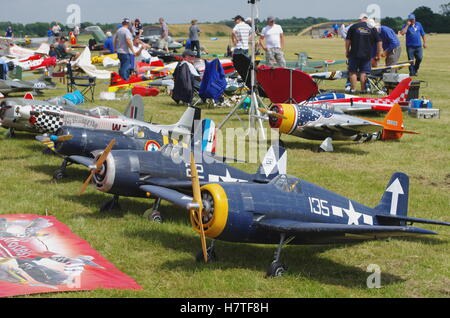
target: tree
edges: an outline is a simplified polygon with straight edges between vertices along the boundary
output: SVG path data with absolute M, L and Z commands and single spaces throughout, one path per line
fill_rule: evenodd
M 446 4 L 442 4 L 440 7 L 442 16 L 450 17 L 450 2 Z

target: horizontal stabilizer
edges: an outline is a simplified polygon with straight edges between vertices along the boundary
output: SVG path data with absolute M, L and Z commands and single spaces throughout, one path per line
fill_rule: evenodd
M 386 215 L 376 215 L 377 218 L 381 224 L 395 224 L 400 225 L 402 221 L 403 222 L 430 224 L 439 225 L 450 226 L 450 222 L 438 221 L 430 220 L 411 217 L 406 216 Z

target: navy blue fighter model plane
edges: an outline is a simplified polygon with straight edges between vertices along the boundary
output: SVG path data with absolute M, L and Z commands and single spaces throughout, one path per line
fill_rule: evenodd
M 77 162 L 77 157 L 72 158 L 72 156 L 81 156 L 90 157 L 92 152 L 98 151 L 104 149 L 112 139 L 116 140 L 114 150 L 134 150 L 159 151 L 164 144 L 172 143 L 176 144 L 180 143 L 185 144 L 189 142 L 190 136 L 179 135 L 177 140 L 170 134 L 167 136 L 142 126 L 133 126 L 129 130 L 124 132 L 107 130 L 100 130 L 68 126 L 63 126 L 57 130 L 55 135 L 44 134 L 35 138 L 45 145 L 46 149 L 50 149 L 64 159 L 63 163 L 54 173 L 53 178 L 59 180 L 63 178 L 65 174 L 66 167 Z M 213 120 L 208 119 L 201 120 L 203 150 L 213 150 L 215 141 L 215 132 Z M 183 125 L 194 127 L 195 122 L 200 120 L 200 115 L 201 109 L 190 107 L 190 112 L 194 112 L 189 117 L 189 121 L 185 120 Z
M 197 260 L 209 261 L 215 259 L 214 240 L 262 244 L 278 244 L 273 261 L 266 272 L 268 277 L 280 276 L 287 268 L 280 260 L 282 247 L 287 244 L 332 244 L 346 242 L 354 242 L 399 236 L 437 234 L 429 230 L 408 226 L 408 223 L 424 223 L 450 226 L 450 223 L 416 218 L 408 216 L 409 177 L 402 173 L 394 173 L 389 182 L 379 204 L 372 208 L 295 177 L 283 174 L 277 176 L 267 184 L 241 183 L 201 182 L 201 174 L 191 153 L 192 188 L 193 198 L 181 192 L 163 186 L 147 184 L 139 187 L 155 196 L 164 199 L 190 211 L 190 217 L 193 228 L 201 235 L 202 251 L 197 256 Z M 206 237 L 213 239 L 211 246 L 206 248 Z
M 113 199 L 102 206 L 101 210 L 110 210 L 118 207 L 119 196 L 134 197 L 154 197 L 152 192 L 146 190 L 145 186 L 149 185 L 173 189 L 187 194 L 191 193 L 191 166 L 183 160 L 184 153 L 189 152 L 184 146 L 170 144 L 164 145 L 159 152 L 154 152 L 130 150 L 111 150 L 115 142 L 113 139 L 104 152 L 97 154 L 95 158 L 80 156 L 70 156 L 71 160 L 84 165 L 90 169 L 91 173 L 81 189 L 80 194 L 84 192 L 91 179 L 97 190 L 114 195 Z M 196 166 L 202 185 L 213 182 L 236 183 L 267 183 L 279 174 L 284 174 L 286 170 L 287 155 L 284 149 L 272 146 L 266 154 L 257 172 L 250 174 L 226 164 L 208 152 L 201 152 L 203 161 Z M 145 215 L 158 223 L 162 220 L 159 210 L 161 199 L 158 196 L 152 209 L 146 211 Z

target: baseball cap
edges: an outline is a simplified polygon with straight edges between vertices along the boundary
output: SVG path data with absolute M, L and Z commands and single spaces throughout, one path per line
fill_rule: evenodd
M 107 37 L 111 37 L 112 35 L 113 34 L 109 31 L 107 31 L 106 34 Z
M 414 19 L 415 21 L 416 17 L 414 14 L 409 14 L 408 17 L 409 21 L 410 20 Z
M 127 18 L 124 18 L 122 22 L 122 25 L 127 24 L 131 23 L 129 22 L 131 21 Z
M 359 15 L 359 19 L 361 20 L 364 19 L 368 19 L 368 14 L 366 13 L 362 13 Z
M 273 16 L 268 16 L 267 19 L 267 21 L 274 21 L 275 19 L 275 17 Z
M 240 20 L 244 21 L 244 19 L 241 15 L 237 15 L 233 18 L 233 20 L 242 19 Z
M 196 56 L 196 53 L 193 51 L 189 49 L 186 49 L 182 54 L 183 57 L 190 56 Z

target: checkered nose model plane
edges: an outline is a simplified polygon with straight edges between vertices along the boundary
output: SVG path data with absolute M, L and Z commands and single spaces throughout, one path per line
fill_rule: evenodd
M 337 110 L 346 113 L 369 112 L 387 112 L 396 104 L 400 104 L 406 103 L 412 79 L 410 78 L 406 78 L 398 84 L 396 88 L 391 93 L 389 96 L 381 98 L 351 96 L 345 96 L 345 98 L 330 99 L 328 100 L 322 98 L 314 100 L 313 99 L 303 104 L 307 106 L 319 106 L 323 104 L 327 104 Z
M 417 134 L 416 132 L 405 130 L 404 127 L 402 110 L 398 104 L 394 105 L 382 121 L 377 121 L 370 119 L 364 119 L 326 109 L 293 104 L 274 104 L 268 112 L 270 128 L 277 129 L 281 133 L 295 136 L 311 140 L 322 140 L 325 142 L 319 148 L 324 151 L 333 151 L 332 140 L 365 142 L 379 140 L 398 140 L 405 134 Z
M 116 141 L 114 139 L 103 152 L 96 154 L 95 158 L 78 156 L 70 156 L 71 159 L 89 168 L 91 173 L 81 189 L 80 194 L 84 192 L 91 180 L 98 191 L 114 195 L 113 199 L 102 206 L 101 210 L 111 210 L 119 207 L 118 202 L 120 196 L 133 197 L 151 197 L 157 199 L 152 209 L 146 211 L 145 215 L 151 219 L 158 222 L 162 220 L 159 210 L 161 199 L 153 196 L 152 191 L 148 191 L 147 186 L 155 186 L 178 190 L 188 194 L 192 191 L 190 178 L 192 173 L 192 169 L 189 163 L 189 149 L 177 145 L 169 144 L 162 147 L 160 152 L 133 151 L 129 150 L 111 150 Z M 203 159 L 201 163 L 197 163 L 198 174 L 201 183 L 219 182 L 230 183 L 267 183 L 277 175 L 286 171 L 287 154 L 283 148 L 272 146 L 266 154 L 257 172 L 253 174 L 247 173 L 239 169 L 226 164 L 207 152 L 199 152 Z
M 55 133 L 61 126 L 69 126 L 92 129 L 99 129 L 124 132 L 129 130 L 132 126 L 146 127 L 150 130 L 167 136 L 171 134 L 172 138 L 177 139 L 182 136 L 190 135 L 195 113 L 195 109 L 189 106 L 177 123 L 170 125 L 157 125 L 150 123 L 144 122 L 144 104 L 141 96 L 135 94 L 132 98 L 124 114 L 122 114 L 116 110 L 111 108 L 100 106 L 90 109 L 85 109 L 69 106 L 62 106 L 43 101 L 23 99 L 6 99 L 1 103 L 0 112 L 0 117 L 2 126 L 10 129 L 10 135 L 13 135 L 15 130 L 19 130 L 40 133 Z
M 197 260 L 212 261 L 216 256 L 214 244 L 215 240 L 242 243 L 269 244 L 278 244 L 273 261 L 266 272 L 269 277 L 280 276 L 288 269 L 281 261 L 281 251 L 283 246 L 289 244 L 332 244 L 381 239 L 389 237 L 437 234 L 428 230 L 411 226 L 407 224 L 420 223 L 450 226 L 448 222 L 427 220 L 408 216 L 409 177 L 401 172 L 393 174 L 378 205 L 372 208 L 325 189 L 314 184 L 292 176 L 281 174 L 266 184 L 250 183 L 236 183 L 202 182 L 193 157 L 191 155 L 192 187 L 193 197 L 181 192 L 156 185 L 143 185 L 144 189 L 153 195 L 169 201 L 189 211 L 192 225 L 201 238 L 202 251 L 197 256 Z M 211 245 L 207 247 L 206 238 L 212 239 Z

